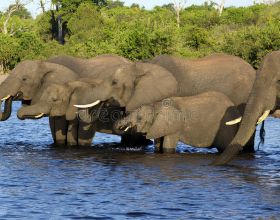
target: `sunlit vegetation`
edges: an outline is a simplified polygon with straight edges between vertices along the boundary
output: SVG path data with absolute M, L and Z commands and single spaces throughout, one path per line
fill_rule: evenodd
M 98 0 L 55 0 L 52 9 L 48 10 L 42 7 L 42 13 L 34 19 L 22 4 L 10 13 L 14 5 L 10 6 L 8 10 L 0 13 L 0 72 L 6 72 L 23 59 L 45 59 L 51 56 L 61 54 L 67 54 L 82 57 L 92 57 L 99 54 L 110 53 L 118 54 L 133 60 L 147 59 L 160 54 L 171 54 L 195 58 L 214 53 L 224 52 L 242 57 L 257 68 L 264 54 L 270 51 L 280 49 L 280 4 L 256 4 L 249 7 L 225 8 L 221 14 L 214 3 L 208 3 L 198 6 L 188 7 L 180 11 L 180 25 L 178 25 L 177 17 L 172 4 L 156 7 L 152 10 L 147 10 L 134 3 L 131 7 L 125 7 L 122 1 Z

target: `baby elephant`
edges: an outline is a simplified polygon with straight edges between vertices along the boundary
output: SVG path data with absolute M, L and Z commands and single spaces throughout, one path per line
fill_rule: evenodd
M 220 152 L 224 150 L 234 137 L 238 128 L 238 124 L 241 120 L 241 116 L 237 109 L 227 96 L 221 93 L 215 92 L 207 92 L 195 96 L 185 97 L 175 97 L 169 98 L 151 105 L 145 105 L 131 112 L 128 116 L 117 122 L 116 122 L 114 126 L 117 132 L 126 132 L 130 129 L 133 128 L 142 133 L 146 134 L 147 138 L 155 139 L 158 149 L 164 152 L 174 152 L 178 141 L 182 141 L 186 144 L 197 147 L 216 147 Z

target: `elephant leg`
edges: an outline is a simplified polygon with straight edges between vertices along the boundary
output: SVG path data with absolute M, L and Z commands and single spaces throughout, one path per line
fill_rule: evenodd
M 92 142 L 95 135 L 96 129 L 96 128 L 93 124 L 89 124 L 81 121 L 78 121 L 79 125 L 78 126 L 78 144 L 79 146 L 83 146 L 88 147 L 92 145 Z
M 244 147 L 243 146 L 242 152 L 247 153 L 253 153 L 255 152 L 254 145 L 255 141 L 255 137 L 256 131 L 255 131 L 250 139 Z
M 79 124 L 77 123 L 79 123 L 77 119 L 73 119 L 75 120 L 72 120 L 68 122 L 67 139 L 67 146 L 78 146 L 78 130 Z
M 179 140 L 179 135 L 175 134 L 171 135 L 165 136 L 164 135 L 163 146 L 162 148 L 164 153 L 175 153 L 176 151 L 176 147 Z
M 66 121 L 65 117 L 49 117 L 49 123 L 53 139 L 56 146 L 65 146 L 66 142 L 67 125 L 67 121 Z
M 56 133 L 55 130 L 55 121 L 54 117 L 51 117 L 50 115 L 49 120 L 49 124 L 51 133 L 54 143 L 56 142 L 55 133 Z
M 162 137 L 160 138 L 158 138 L 154 140 L 155 150 L 155 152 L 159 152 L 158 153 L 163 151 L 162 147 L 163 149 L 163 144 L 164 138 Z

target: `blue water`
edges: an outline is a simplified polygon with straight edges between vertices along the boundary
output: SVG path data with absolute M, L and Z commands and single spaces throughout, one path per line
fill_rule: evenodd
M 85 149 L 73 148 L 56 148 L 51 146 L 52 142 L 47 119 L 19 121 L 15 116 L 15 112 L 19 105 L 15 103 L 13 116 L 8 121 L 0 123 L 0 219 L 259 219 L 279 219 L 280 213 L 280 120 L 269 118 L 266 122 L 266 143 L 253 155 L 241 155 L 230 166 L 222 167 L 207 166 L 217 156 L 213 151 L 191 148 L 181 145 L 180 150 L 186 152 L 179 154 L 155 154 L 151 152 L 152 147 L 144 148 L 138 148 L 122 147 L 118 145 L 120 137 L 98 134 L 95 139 L 93 147 Z

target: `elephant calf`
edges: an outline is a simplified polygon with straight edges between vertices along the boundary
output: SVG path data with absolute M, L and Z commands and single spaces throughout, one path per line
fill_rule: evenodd
M 160 141 L 163 152 L 174 152 L 178 141 L 197 147 L 217 147 L 218 151 L 223 151 L 236 134 L 241 117 L 237 109 L 227 96 L 221 93 L 215 92 L 207 92 L 195 96 L 185 97 L 173 97 L 151 105 L 145 105 L 133 111 L 126 117 L 115 123 L 114 128 L 119 132 L 126 132 L 132 128 L 136 129 L 138 132 L 145 133 L 147 138 L 156 139 L 157 144 L 162 137 L 164 142 Z

